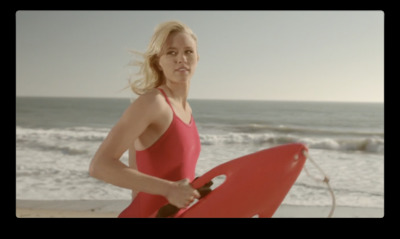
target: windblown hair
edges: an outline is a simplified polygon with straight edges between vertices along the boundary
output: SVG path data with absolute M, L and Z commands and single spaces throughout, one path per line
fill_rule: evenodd
M 189 34 L 195 41 L 197 46 L 197 38 L 190 28 L 184 24 L 178 21 L 169 21 L 160 24 L 157 26 L 145 53 L 141 53 L 136 51 L 132 51 L 132 53 L 139 55 L 143 58 L 143 61 L 139 61 L 135 60 L 130 64 L 139 67 L 139 72 L 134 75 L 139 75 L 139 78 L 137 80 L 132 74 L 129 78 L 130 86 L 133 92 L 140 95 L 144 94 L 150 90 L 158 87 L 164 83 L 165 79 L 163 72 L 159 70 L 158 63 L 161 51 L 169 35 L 176 32 L 184 32 Z

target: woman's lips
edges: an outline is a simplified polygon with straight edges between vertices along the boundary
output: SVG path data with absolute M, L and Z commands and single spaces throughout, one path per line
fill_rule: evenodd
M 186 67 L 180 67 L 178 68 L 174 71 L 183 72 L 187 72 L 190 70 Z

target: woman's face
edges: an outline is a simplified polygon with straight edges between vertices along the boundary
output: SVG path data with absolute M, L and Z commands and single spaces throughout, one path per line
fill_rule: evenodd
M 175 83 L 181 83 L 188 82 L 194 74 L 197 65 L 198 59 L 197 48 L 195 40 L 188 34 L 183 32 L 177 32 L 169 35 L 164 45 L 159 58 L 159 69 L 163 72 L 165 79 L 171 81 Z

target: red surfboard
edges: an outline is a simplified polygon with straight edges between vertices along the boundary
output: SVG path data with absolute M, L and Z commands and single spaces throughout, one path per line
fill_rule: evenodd
M 214 178 L 221 175 L 225 175 L 225 181 L 220 185 L 188 208 L 180 210 L 172 217 L 193 218 L 200 218 L 204 217 L 208 218 L 251 217 L 258 215 L 258 217 L 272 217 L 296 180 L 302 169 L 305 162 L 308 149 L 303 144 L 297 143 L 278 146 L 260 151 L 229 161 L 214 168 L 192 182 L 191 185 L 196 189 L 201 187 L 209 182 Z M 158 212 L 154 212 L 154 217 Z

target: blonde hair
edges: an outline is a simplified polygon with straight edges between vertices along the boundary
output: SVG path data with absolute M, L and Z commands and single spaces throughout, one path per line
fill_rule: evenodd
M 197 46 L 197 38 L 191 29 L 186 25 L 178 21 L 169 21 L 160 24 L 157 26 L 152 37 L 145 53 L 141 53 L 136 51 L 131 52 L 139 55 L 143 57 L 144 61 L 134 61 L 132 65 L 139 66 L 139 72 L 134 75 L 139 75 L 139 78 L 135 80 L 132 74 L 129 78 L 130 86 L 133 92 L 139 95 L 145 94 L 152 89 L 156 88 L 163 84 L 165 79 L 164 78 L 163 72 L 159 70 L 158 63 L 159 55 L 169 35 L 176 32 L 184 32 L 189 34 L 195 41 Z

